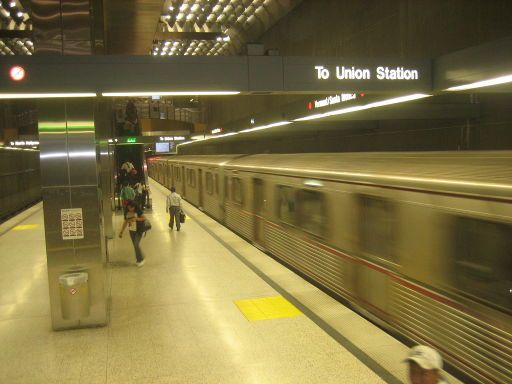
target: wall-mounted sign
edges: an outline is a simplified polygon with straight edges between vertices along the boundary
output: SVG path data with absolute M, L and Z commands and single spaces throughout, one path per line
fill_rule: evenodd
M 321 99 L 312 101 L 308 103 L 308 110 L 316 109 L 333 105 L 356 99 L 359 97 L 356 93 L 343 93 L 341 94 L 334 95 Z M 360 97 L 364 96 L 364 93 L 359 94 Z
M 337 80 L 369 80 L 373 79 L 382 80 L 418 80 L 420 76 L 419 70 L 414 68 L 396 67 L 381 66 L 373 67 L 357 67 L 353 66 L 349 67 L 341 66 L 329 67 L 318 65 L 314 67 L 317 79 L 322 80 L 329 80 L 333 74 Z
M 24 79 L 25 75 L 25 70 L 23 67 L 19 66 L 15 66 L 11 68 L 9 72 L 10 78 L 15 81 L 20 81 Z
M 126 141 L 128 143 L 135 143 L 137 142 L 137 138 L 127 138 Z
M 82 208 L 73 208 L 71 209 L 61 209 L 61 217 L 62 239 L 65 240 L 84 239 L 83 218 Z
M 10 146 L 15 147 L 21 147 L 30 146 L 30 147 L 39 145 L 39 141 L 32 141 L 28 140 L 26 141 L 12 141 L 10 142 Z
M 384 59 L 372 58 L 294 57 L 283 57 L 283 90 L 288 91 L 294 91 L 304 93 L 309 92 L 319 94 L 333 95 L 342 90 L 346 93 L 363 92 L 367 93 L 374 92 L 395 94 L 404 92 L 409 94 L 418 93 L 429 93 L 432 89 L 432 62 L 428 60 L 421 60 L 400 58 L 396 59 L 388 58 Z
M 163 136 L 159 137 L 160 141 L 182 141 L 186 139 L 184 136 Z

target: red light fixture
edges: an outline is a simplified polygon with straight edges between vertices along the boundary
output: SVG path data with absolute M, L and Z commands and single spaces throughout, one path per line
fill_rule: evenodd
M 24 79 L 25 77 L 25 71 L 23 67 L 19 66 L 15 66 L 10 69 L 9 74 L 12 80 L 16 81 L 20 81 Z
M 310 102 L 308 104 L 308 109 L 311 110 L 313 109 L 313 104 L 314 103 Z

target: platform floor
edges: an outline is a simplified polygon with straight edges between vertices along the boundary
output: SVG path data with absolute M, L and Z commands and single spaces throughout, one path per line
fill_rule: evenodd
M 147 213 L 154 227 L 141 244 L 147 259 L 142 269 L 134 265 L 135 259 L 128 235 L 110 242 L 109 288 L 111 297 L 109 326 L 103 328 L 56 332 L 51 331 L 42 208 L 41 203 L 0 226 L 0 383 L 126 383 L 395 383 L 406 382 L 406 367 L 401 361 L 408 350 L 405 346 L 328 296 L 196 209 L 185 203 L 188 219 L 180 232 L 168 230 L 165 209 L 165 189 L 152 182 L 154 209 Z M 123 216 L 115 216 L 115 228 L 120 229 Z

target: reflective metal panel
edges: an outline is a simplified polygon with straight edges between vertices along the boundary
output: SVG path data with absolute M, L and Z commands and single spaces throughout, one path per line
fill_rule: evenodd
M 69 180 L 67 156 L 66 124 L 65 107 L 64 103 L 49 101 L 41 101 L 38 103 L 39 115 L 40 155 L 41 165 L 41 178 L 43 187 L 58 186 L 68 185 Z
M 69 156 L 69 181 L 71 185 L 97 185 L 96 145 L 95 140 L 94 109 L 94 99 L 76 100 L 66 101 L 67 133 L 67 137 Z

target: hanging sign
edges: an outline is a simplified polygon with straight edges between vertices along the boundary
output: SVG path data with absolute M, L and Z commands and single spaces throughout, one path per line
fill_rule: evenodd
M 63 240 L 84 239 L 83 219 L 83 215 L 82 208 L 73 208 L 71 209 L 61 209 L 61 218 L 62 236 Z

